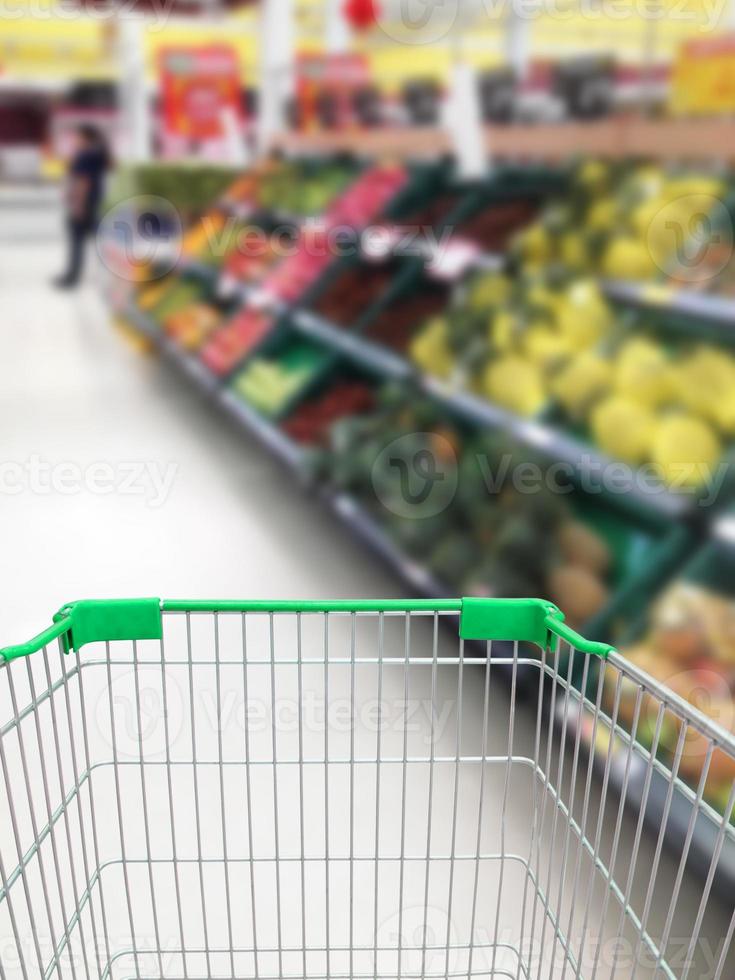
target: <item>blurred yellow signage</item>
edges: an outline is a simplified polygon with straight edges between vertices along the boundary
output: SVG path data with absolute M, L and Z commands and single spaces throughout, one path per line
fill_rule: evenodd
M 735 111 L 735 33 L 714 38 L 700 39 L 685 42 L 675 63 L 672 81 L 671 108 L 677 114 L 711 114 Z

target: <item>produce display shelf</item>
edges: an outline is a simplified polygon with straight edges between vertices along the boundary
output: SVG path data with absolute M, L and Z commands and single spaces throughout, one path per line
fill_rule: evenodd
M 323 343 L 345 355 L 358 365 L 393 380 L 405 380 L 415 373 L 413 367 L 402 357 L 364 340 L 353 333 L 336 327 L 324 318 L 308 310 L 298 309 L 292 312 L 291 322 L 298 332 L 305 336 Z
M 126 306 L 122 312 L 122 316 L 142 335 L 153 342 L 157 348 L 160 346 L 161 336 L 161 331 L 149 316 L 143 312 L 135 303 L 131 303 Z
M 268 450 L 291 469 L 300 473 L 304 471 L 305 456 L 301 448 L 293 442 L 274 424 L 261 415 L 230 389 L 224 387 L 219 393 L 217 401 L 224 411 L 250 433 Z
M 206 368 L 199 358 L 185 350 L 171 338 L 166 335 L 149 317 L 134 304 L 129 304 L 123 314 L 124 318 L 134 326 L 142 335 L 151 340 L 158 351 L 205 394 L 213 395 L 220 388 L 221 380 Z
M 191 355 L 157 329 L 150 319 L 136 307 L 132 306 L 126 310 L 125 317 L 140 332 L 154 341 L 157 350 L 203 393 L 213 397 L 218 405 L 269 450 L 292 469 L 302 473 L 304 469 L 304 452 L 273 424 L 261 416 L 228 388 L 223 387 L 223 380 L 212 374 L 198 358 Z
M 329 506 L 342 523 L 373 552 L 384 561 L 414 593 L 436 597 L 448 596 L 448 590 L 419 564 L 408 560 L 364 507 L 349 494 L 339 492 L 326 496 Z M 664 818 L 669 783 L 658 768 L 654 768 L 647 797 L 645 793 L 647 768 L 644 750 L 634 741 L 627 787 L 627 806 L 636 813 L 645 805 L 644 823 L 650 834 L 656 835 Z M 712 820 L 700 812 L 693 826 L 689 848 L 689 866 L 702 877 L 707 874 L 717 845 L 716 812 L 711 810 Z M 682 852 L 688 835 L 692 816 L 694 794 L 688 791 L 673 796 L 670 806 L 664 842 L 666 847 L 675 854 Z M 735 887 L 735 834 L 727 834 L 718 861 L 713 887 L 719 896 L 728 901 Z M 616 808 L 625 780 L 625 765 L 630 736 L 621 728 L 616 734 L 609 776 L 611 792 L 608 806 Z M 592 742 L 592 730 L 588 719 L 580 735 L 581 746 L 594 753 L 593 765 L 599 778 L 603 776 L 606 753 L 598 751 L 602 739 L 609 739 L 609 725 L 599 724 L 595 746 Z M 573 713 L 568 722 L 567 742 L 573 741 L 576 735 Z
M 177 270 L 179 273 L 195 277 L 207 284 L 213 284 L 217 282 L 220 274 L 220 269 L 218 265 L 205 262 L 195 258 L 182 256 L 177 263 Z
M 145 314 L 133 308 L 129 317 L 145 335 L 154 339 L 160 352 L 200 389 L 211 395 L 222 410 L 292 472 L 305 479 L 308 475 L 305 452 L 288 438 L 274 423 L 264 418 L 228 388 L 199 368 L 198 362 L 156 328 Z M 449 590 L 420 563 L 409 559 L 363 505 L 349 494 L 326 489 L 320 494 L 332 513 L 360 542 L 385 563 L 413 594 L 437 597 L 447 596 Z M 711 822 L 700 816 L 695 824 L 691 845 L 691 865 L 704 874 L 709 866 L 715 844 L 715 834 Z M 680 850 L 687 836 L 692 810 L 691 802 L 678 794 L 673 800 L 667 826 L 665 846 Z M 646 805 L 645 822 L 653 834 L 660 826 L 666 802 L 667 784 L 659 774 L 654 773 Z M 735 886 L 735 843 L 728 838 L 720 858 L 714 886 L 719 894 L 727 897 Z M 646 772 L 640 750 L 635 750 L 628 785 L 628 798 L 633 808 L 643 805 Z M 619 750 L 610 772 L 611 789 L 621 792 L 624 776 L 623 753 Z M 425 378 L 426 390 L 438 397 L 449 398 L 451 393 L 436 382 L 429 383 Z M 470 409 L 464 400 L 462 411 L 479 423 L 488 420 L 473 403 Z M 536 423 L 523 422 L 526 436 L 530 438 L 534 427 L 543 431 Z M 582 731 L 582 743 L 592 750 L 591 733 Z M 483 411 L 499 411 L 478 399 L 471 400 L 483 405 Z M 493 417 L 493 422 L 507 421 L 506 414 Z M 337 331 L 330 324 L 322 323 L 322 328 L 331 332 Z M 602 769 L 601 755 L 594 763 L 598 770 Z M 353 338 L 358 345 L 366 342 Z M 323 332 L 317 339 L 327 339 Z
M 449 596 L 449 591 L 423 566 L 407 558 L 365 508 L 349 494 L 342 492 L 327 492 L 324 497 L 331 510 L 348 529 L 393 570 L 409 589 L 421 596 L 440 598 Z
M 414 266 L 400 271 L 387 294 L 346 329 L 305 308 L 337 267 L 338 259 L 294 302 L 279 301 L 258 284 L 229 280 L 216 265 L 183 258 L 178 272 L 200 279 L 220 297 L 274 312 L 279 320 L 273 331 L 294 332 L 331 350 L 335 361 L 343 357 L 377 379 L 398 381 L 428 398 L 468 428 L 501 430 L 551 459 L 569 463 L 582 482 L 588 471 L 616 463 L 572 433 L 560 430 L 550 412 L 528 420 L 460 387 L 423 372 L 404 355 L 365 337 L 363 331 L 373 317 L 416 279 L 425 261 L 438 267 L 428 271 L 433 277 L 451 279 L 428 244 Z M 131 307 L 125 316 L 194 385 L 306 486 L 310 485 L 331 514 L 398 577 L 410 593 L 437 598 L 449 592 L 424 563 L 411 559 L 407 551 L 358 498 L 315 479 L 308 451 L 282 431 L 278 422 L 262 415 L 190 353 L 181 348 L 138 309 Z M 676 566 L 692 553 L 689 539 L 701 534 L 703 524 L 692 522 L 692 499 L 666 490 L 649 493 L 644 485 L 632 485 L 627 493 L 610 495 L 601 504 L 645 516 L 651 525 L 675 524 L 681 540 L 645 553 L 651 596 L 659 593 L 663 581 L 670 581 Z M 681 314 L 675 327 L 691 330 L 698 321 L 720 330 L 735 327 L 735 300 L 675 289 L 665 285 L 604 280 L 602 286 L 609 299 L 635 309 Z M 635 810 L 645 807 L 645 821 L 655 835 L 662 823 L 668 786 L 656 771 L 645 801 L 646 775 L 642 749 L 635 747 L 628 785 L 628 801 Z M 667 822 L 666 845 L 680 850 L 686 838 L 692 812 L 691 800 L 677 793 Z M 698 869 L 707 869 L 715 844 L 712 823 L 700 817 L 693 828 L 691 860 Z M 626 593 L 645 592 L 641 576 L 627 584 L 613 583 L 600 638 L 608 638 L 611 624 Z M 729 839 L 720 859 L 715 888 L 731 896 L 735 881 L 735 840 Z M 610 770 L 611 799 L 622 790 L 627 745 L 621 736 Z M 470 267 L 494 271 L 505 267 L 505 256 L 478 249 Z M 238 218 L 289 220 L 274 208 L 257 210 L 241 203 Z M 735 520 L 728 518 L 718 520 L 716 533 L 735 542 Z M 581 730 L 582 743 L 595 755 L 594 766 L 600 768 L 599 741 L 594 745 L 590 731 Z
M 695 319 L 729 327 L 735 332 L 735 299 L 725 296 L 721 296 L 673 287 L 662 284 L 642 284 L 634 282 L 616 281 L 607 281 L 602 284 L 606 295 L 614 301 L 626 303 L 648 310 L 666 310 Z
M 189 378 L 203 391 L 207 393 L 214 393 L 220 388 L 220 379 L 213 375 L 202 362 L 199 358 L 188 353 L 171 338 L 162 337 L 159 347 L 168 359 L 184 374 Z
M 294 310 L 289 321 L 298 331 L 338 350 L 359 367 L 376 372 L 388 379 L 414 380 L 423 393 L 441 404 L 455 416 L 474 426 L 502 429 L 524 444 L 541 450 L 548 456 L 569 464 L 582 482 L 590 474 L 599 473 L 603 467 L 615 465 L 614 461 L 577 440 L 540 421 L 525 419 L 484 399 L 450 385 L 438 378 L 422 373 L 405 359 L 355 334 L 334 326 L 325 319 L 303 310 Z M 621 508 L 631 508 L 637 513 L 648 510 L 667 520 L 683 518 L 691 508 L 691 499 L 671 492 L 662 487 L 659 492 L 649 493 L 634 479 L 624 494 L 618 495 Z

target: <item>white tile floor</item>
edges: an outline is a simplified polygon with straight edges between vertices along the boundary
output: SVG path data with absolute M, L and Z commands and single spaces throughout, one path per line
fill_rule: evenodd
M 0 607 L 0 637 L 12 643 L 43 623 L 64 602 L 78 597 L 135 595 L 291 598 L 401 595 L 400 586 L 316 505 L 295 488 L 284 470 L 152 357 L 137 354 L 110 326 L 106 312 L 93 287 L 72 294 L 56 292 L 47 284 L 61 262 L 60 245 L 1 243 L 2 341 L 0 396 L 0 427 L 2 450 L 0 532 L 5 556 Z M 160 506 L 152 482 L 136 480 L 135 494 L 122 486 L 133 465 L 173 476 L 170 491 Z M 112 477 L 118 490 L 100 494 Z M 53 478 L 58 491 L 48 490 Z
M 401 595 L 401 586 L 325 512 L 293 486 L 284 470 L 152 357 L 141 356 L 111 327 L 103 304 L 92 286 L 73 294 L 58 294 L 47 283 L 61 262 L 61 244 L 55 241 L 16 242 L 0 241 L 0 289 L 2 293 L 2 354 L 0 358 L 0 540 L 2 544 L 0 643 L 18 642 L 48 624 L 50 615 L 66 601 L 77 598 L 140 595 L 175 597 L 372 597 Z M 519 743 L 532 742 L 532 713 L 517 713 Z M 140 471 L 173 477 L 163 501 L 150 478 L 141 482 Z M 724 934 L 729 915 L 725 908 L 706 925 L 715 942 Z M 510 816 L 514 826 L 529 820 L 521 794 Z M 652 860 L 653 843 L 645 836 L 641 856 L 644 868 Z M 694 882 L 683 899 L 696 907 L 700 885 Z M 698 965 L 689 980 L 706 980 L 714 975 Z M 665 854 L 660 874 L 670 877 L 675 866 Z M 138 472 L 134 493 L 122 484 Z

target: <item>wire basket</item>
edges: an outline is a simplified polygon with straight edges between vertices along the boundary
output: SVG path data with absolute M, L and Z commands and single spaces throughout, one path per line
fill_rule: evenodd
M 0 756 L 4 785 L 0 804 L 0 978 L 114 980 L 345 978 L 647 978 L 732 979 L 733 901 L 720 901 L 716 892 L 735 837 L 731 822 L 735 789 L 729 789 L 724 816 L 709 804 L 711 780 L 735 760 L 734 738 L 603 645 L 585 641 L 567 626 L 557 608 L 537 599 L 304 603 L 146 601 L 77 602 L 59 611 L 51 628 L 29 643 L 0 651 Z

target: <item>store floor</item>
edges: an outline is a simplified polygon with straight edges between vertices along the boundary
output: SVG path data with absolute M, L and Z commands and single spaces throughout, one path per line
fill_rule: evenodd
M 387 597 L 403 595 L 400 584 L 315 502 L 307 498 L 277 463 L 154 357 L 142 353 L 110 325 L 108 314 L 92 281 L 77 293 L 59 294 L 47 284 L 61 262 L 61 243 L 41 236 L 32 242 L 0 241 L 0 287 L 3 296 L 0 413 L 2 436 L 0 530 L 3 558 L 0 640 L 3 644 L 23 640 L 49 623 L 51 614 L 65 602 L 75 598 L 153 595 L 174 598 L 216 597 L 291 598 Z M 532 746 L 536 719 L 531 709 L 516 714 L 517 744 Z M 704 924 L 714 948 L 726 931 L 730 910 L 723 908 Z M 511 795 L 508 825 L 525 826 L 530 818 L 524 795 Z M 702 884 L 694 880 L 682 893 L 682 909 L 695 916 Z M 655 843 L 645 834 L 638 858 L 642 869 L 652 865 Z M 659 875 L 673 882 L 677 865 L 664 852 Z M 480 725 L 481 701 L 474 694 L 468 709 Z M 631 847 L 635 824 L 626 824 L 623 847 Z M 490 721 L 490 727 L 508 725 L 500 710 Z M 598 915 L 603 893 L 599 888 L 590 921 Z M 633 890 L 645 892 L 645 876 L 637 875 Z M 700 970 L 689 975 L 703 980 L 715 974 Z M 608 941 L 615 937 L 615 923 L 604 929 Z M 627 869 L 622 858 L 617 869 L 624 882 Z M 638 969 L 639 977 L 651 976 L 649 967 Z
M 61 261 L 60 243 L 0 243 L 0 279 L 3 296 L 0 407 L 4 469 L 0 526 L 4 554 L 13 558 L 5 570 L 0 636 L 12 642 L 44 623 L 64 601 L 86 596 L 160 595 L 166 597 L 377 597 L 397 594 L 396 582 L 318 507 L 306 499 L 283 469 L 153 357 L 143 356 L 110 327 L 108 315 L 93 285 L 71 294 L 55 292 L 48 284 Z

